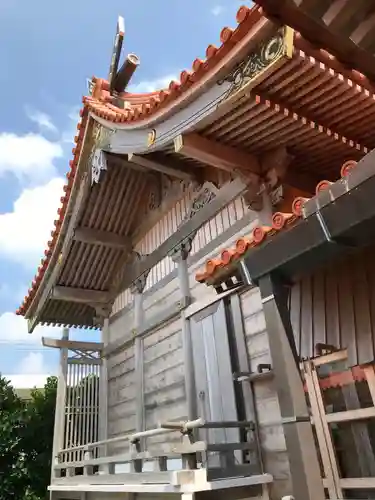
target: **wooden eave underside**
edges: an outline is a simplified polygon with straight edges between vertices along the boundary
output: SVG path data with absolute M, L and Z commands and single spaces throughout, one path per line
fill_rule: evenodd
M 328 50 L 348 66 L 357 69 L 375 82 L 375 66 L 374 62 L 375 46 L 375 4 L 369 0 L 258 0 L 257 3 L 263 7 L 267 15 L 284 23 L 303 33 L 305 37 L 317 45 Z
M 335 180 L 344 161 L 351 159 L 360 160 L 368 150 L 375 147 L 375 139 L 372 135 L 375 113 L 375 97 L 371 90 L 359 85 L 342 73 L 315 59 L 296 45 L 292 59 L 288 59 L 265 80 L 256 86 L 251 93 L 219 117 L 212 115 L 212 122 L 196 129 L 201 135 L 211 140 L 252 153 L 261 154 L 278 146 L 287 146 L 294 159 L 290 169 L 291 181 L 298 183 L 298 175 L 311 177 L 312 186 L 323 178 Z M 135 199 L 139 199 L 139 191 L 145 186 L 146 178 L 144 172 L 125 167 L 124 162 L 113 160 L 98 185 L 93 186 L 79 225 L 97 230 L 109 232 L 121 237 L 131 237 L 134 226 Z M 122 249 L 73 241 L 69 255 L 55 285 L 83 289 L 106 291 L 110 289 L 118 265 L 123 255 Z M 39 317 L 39 322 L 87 327 L 93 327 L 95 311 L 90 305 L 48 298 Z M 172 142 L 161 151 L 154 153 L 149 157 L 162 163 L 165 158 L 171 163 L 175 162 L 181 170 L 199 172 L 205 164 L 175 152 Z
M 135 218 L 139 203 L 146 188 L 147 178 L 139 172 L 123 166 L 120 162 L 111 161 L 107 172 L 102 172 L 100 182 L 93 185 L 79 224 L 80 227 L 106 232 L 125 238 L 134 230 Z M 124 255 L 124 249 L 103 245 L 73 240 L 69 255 L 54 286 L 70 287 L 74 289 L 84 289 L 108 292 L 120 261 Z M 96 314 L 94 308 L 86 304 L 64 300 L 57 300 L 48 298 L 40 316 L 40 322 L 46 324 L 59 324 L 73 326 L 94 327 L 93 319 Z

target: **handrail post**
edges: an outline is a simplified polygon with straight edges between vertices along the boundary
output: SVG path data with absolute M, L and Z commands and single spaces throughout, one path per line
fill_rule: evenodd
M 136 458 L 131 460 L 130 465 L 131 472 L 141 473 L 143 468 L 143 463 L 142 459 L 141 459 Z M 130 444 L 131 455 L 136 455 L 141 452 L 141 447 L 142 449 L 140 438 L 137 439 L 133 440 L 132 440 Z
M 92 449 L 88 448 L 87 447 L 84 451 L 84 462 L 88 461 L 93 458 L 93 456 Z M 87 476 L 93 475 L 93 466 L 84 464 L 84 475 Z

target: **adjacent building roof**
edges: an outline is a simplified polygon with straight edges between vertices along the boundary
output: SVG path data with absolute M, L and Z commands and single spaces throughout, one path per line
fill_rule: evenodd
M 256 226 L 249 235 L 239 238 L 233 247 L 222 249 L 216 258 L 207 260 L 203 269 L 196 274 L 196 281 L 208 284 L 214 283 L 229 274 L 238 261 L 246 255 L 248 255 L 252 248 L 258 247 L 276 237 L 282 232 L 287 231 L 298 224 L 304 218 L 304 206 L 311 198 L 296 197 L 292 204 L 292 209 L 290 213 L 280 212 L 273 213 L 271 226 Z M 353 169 L 357 166 L 357 161 L 349 160 L 342 165 L 341 170 L 341 179 L 345 178 L 349 173 Z M 316 187 L 316 195 L 318 195 L 323 191 L 328 190 L 334 183 L 323 179 Z

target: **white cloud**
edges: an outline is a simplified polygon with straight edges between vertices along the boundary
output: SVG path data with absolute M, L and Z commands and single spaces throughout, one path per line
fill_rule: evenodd
M 225 8 L 221 5 L 215 5 L 211 10 L 212 15 L 217 16 L 218 16 L 224 12 Z
M 62 332 L 61 328 L 37 326 L 32 334 L 28 334 L 27 321 L 22 316 L 18 316 L 12 312 L 4 312 L 0 317 L 0 350 L 2 344 L 10 345 L 9 344 L 26 346 L 24 345 L 33 345 L 40 346 L 42 336 L 45 336 L 57 338 L 61 338 Z
M 7 173 L 13 174 L 20 180 L 26 179 L 27 181 L 36 183 L 54 176 L 56 172 L 53 162 L 54 160 L 63 156 L 63 150 L 60 144 L 57 142 L 50 141 L 41 135 L 32 133 L 21 136 L 11 133 L 0 133 L 0 177 Z
M 173 74 L 168 74 L 163 77 L 157 78 L 153 80 L 145 80 L 135 84 L 129 86 L 128 91 L 134 93 L 145 93 L 167 88 L 172 80 L 176 80 L 178 78 Z
M 20 362 L 15 370 L 17 374 L 32 375 L 43 375 L 48 372 L 46 363 L 43 354 L 40 352 L 34 352 L 32 351 L 25 356 Z
M 14 203 L 12 212 L 0 214 L 0 255 L 20 264 L 25 267 L 30 268 L 36 268 L 38 262 L 42 257 L 47 243 L 50 238 L 50 233 L 53 228 L 53 222 L 57 216 L 57 210 L 60 205 L 60 198 L 63 194 L 64 179 L 57 177 L 52 179 L 46 184 L 33 188 L 24 189 L 19 197 Z
M 47 381 L 49 374 L 17 374 L 13 375 L 3 375 L 9 381 L 13 388 L 18 389 L 27 389 L 36 387 L 37 388 L 43 388 Z
M 69 120 L 67 125 L 63 131 L 61 135 L 61 142 L 65 144 L 74 144 L 74 138 L 77 134 L 77 124 L 80 120 L 79 113 L 80 109 L 81 108 L 77 106 L 72 108 L 68 113 L 68 118 Z
M 28 117 L 32 122 L 36 123 L 41 131 L 48 131 L 56 133 L 57 129 L 53 123 L 51 117 L 47 114 L 38 110 L 36 110 L 27 106 L 26 109 L 26 113 Z

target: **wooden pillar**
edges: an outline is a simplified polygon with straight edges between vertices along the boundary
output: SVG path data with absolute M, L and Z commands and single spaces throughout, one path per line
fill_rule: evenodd
M 100 372 L 99 385 L 100 390 L 99 393 L 99 437 L 98 435 L 100 441 L 108 439 L 108 363 L 106 357 L 102 357 L 101 361 Z M 109 338 L 109 319 L 105 317 L 101 337 L 102 335 L 102 342 L 104 347 L 108 346 Z M 107 452 L 107 447 L 105 446 L 101 451 L 101 456 L 106 456 Z
M 288 289 L 278 280 L 274 276 L 269 275 L 262 278 L 259 283 L 266 324 L 275 379 L 281 413 L 284 432 L 288 453 L 293 486 L 293 495 L 296 499 L 311 500 L 320 500 L 325 498 L 324 490 L 320 472 L 317 452 L 314 441 L 311 423 L 304 392 L 288 307 Z
M 190 321 L 184 317 L 182 312 L 182 334 L 184 365 L 184 370 L 185 386 L 187 406 L 187 416 L 189 420 L 194 420 L 197 416 L 194 379 L 193 358 L 191 336 Z M 173 250 L 171 257 L 178 267 L 178 274 L 181 296 L 182 300 L 191 299 L 189 280 L 188 264 L 187 261 L 191 248 L 192 239 L 190 238 L 182 242 Z
M 65 407 L 66 399 L 67 381 L 68 359 L 68 348 L 60 348 L 60 357 L 57 390 L 55 412 L 52 460 L 52 466 L 51 477 L 54 478 L 54 467 L 57 455 L 64 447 L 65 417 Z M 64 327 L 62 334 L 62 340 L 69 340 L 69 330 Z
M 132 284 L 131 289 L 134 299 L 134 331 L 135 335 L 134 347 L 135 369 L 136 399 L 136 431 L 139 432 L 145 430 L 144 398 L 144 365 L 143 361 L 144 357 L 144 352 L 143 338 L 137 334 L 144 321 L 143 296 L 143 292 L 146 282 L 146 276 L 138 279 Z

